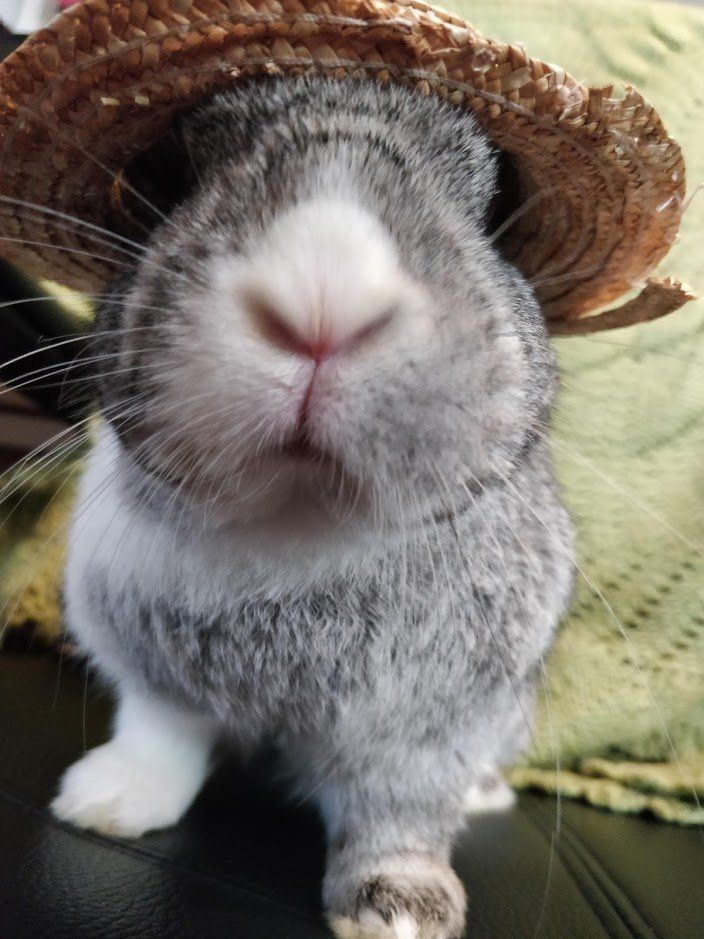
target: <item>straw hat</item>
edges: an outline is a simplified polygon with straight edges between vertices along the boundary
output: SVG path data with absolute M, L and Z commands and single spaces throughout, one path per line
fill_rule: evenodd
M 400 82 L 470 109 L 496 144 L 512 156 L 526 210 L 504 233 L 505 251 L 534 284 L 553 333 L 580 333 L 656 318 L 681 306 L 690 297 L 678 282 L 645 279 L 674 242 L 683 208 L 685 177 L 682 155 L 654 110 L 632 87 L 616 98 L 612 88 L 588 88 L 559 68 L 530 58 L 522 47 L 485 38 L 466 22 L 415 0 L 86 0 L 69 9 L 27 41 L 0 66 L 0 236 L 2 253 L 31 273 L 91 292 L 102 289 L 125 255 L 112 250 L 113 240 L 91 225 L 134 236 L 128 168 L 137 155 L 154 145 L 165 133 L 177 112 L 246 75 L 318 72 L 337 77 L 365 75 L 371 80 Z M 645 285 L 639 296 L 614 310 L 589 316 L 633 288 Z M 68 222 L 59 212 L 78 217 L 83 223 Z M 43 210 L 29 208 L 21 202 L 39 203 Z

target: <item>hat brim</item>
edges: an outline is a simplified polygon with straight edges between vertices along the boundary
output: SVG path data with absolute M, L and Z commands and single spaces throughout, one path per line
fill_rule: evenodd
M 606 314 L 588 315 L 642 284 L 675 240 L 683 208 L 686 175 L 680 149 L 667 133 L 655 110 L 631 87 L 615 98 L 612 88 L 588 88 L 557 67 L 530 58 L 522 47 L 487 39 L 462 20 L 414 0 L 282 0 L 84 0 L 30 38 L 0 66 L 0 226 L 2 254 L 32 273 L 84 291 L 99 292 L 125 263 L 125 250 L 98 229 L 130 231 L 117 194 L 123 169 L 164 135 L 176 114 L 216 91 L 249 75 L 319 73 L 342 78 L 351 75 L 400 82 L 470 109 L 497 146 L 513 156 L 524 209 L 502 235 L 503 249 L 534 286 L 553 333 L 587 332 L 658 317 L 682 305 L 690 296 L 677 282 L 649 280 L 642 297 Z

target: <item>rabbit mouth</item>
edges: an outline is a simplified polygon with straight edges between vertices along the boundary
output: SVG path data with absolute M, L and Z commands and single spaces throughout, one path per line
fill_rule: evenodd
M 273 451 L 272 455 L 301 464 L 308 464 L 325 468 L 343 470 L 342 464 L 338 457 L 316 444 L 305 431 L 301 429 Z
M 282 456 L 287 457 L 300 462 L 328 462 L 334 458 L 327 452 L 319 447 L 303 432 L 298 432 L 282 444 L 278 451 Z

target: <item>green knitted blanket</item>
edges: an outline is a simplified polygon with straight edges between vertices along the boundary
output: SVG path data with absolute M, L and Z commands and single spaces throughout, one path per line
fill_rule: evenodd
M 556 344 L 564 379 L 554 418 L 554 451 L 566 497 L 579 531 L 578 562 L 581 572 L 573 608 L 547 664 L 536 733 L 525 763 L 510 772 L 512 783 L 561 792 L 621 811 L 645 812 L 686 825 L 704 820 L 704 688 L 704 303 L 699 300 L 666 320 L 589 338 L 559 340 Z M 455 0 L 450 5 L 486 33 L 525 44 L 533 55 L 562 64 L 578 78 L 595 85 L 616 80 L 637 85 L 657 106 L 671 132 L 683 144 L 692 192 L 704 179 L 704 92 L 695 80 L 704 59 L 704 15 L 692 9 L 626 0 Z M 55 588 L 61 553 L 60 527 L 70 482 L 51 503 L 54 481 L 22 503 L 0 537 L 0 601 L 16 623 L 39 621 L 50 631 L 58 626 Z M 688 207 L 680 240 L 667 260 L 667 271 L 704 293 L 704 193 Z M 25 496 L 27 487 L 20 486 L 12 503 Z M 0 504 L 0 515 L 9 511 L 7 502 Z

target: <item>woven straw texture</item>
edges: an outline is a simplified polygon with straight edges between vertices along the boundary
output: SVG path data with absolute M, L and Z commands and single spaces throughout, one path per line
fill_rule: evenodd
M 533 282 L 555 333 L 582 332 L 655 318 L 681 306 L 689 297 L 677 282 L 649 282 L 643 297 L 601 317 L 575 322 L 641 284 L 674 242 L 683 206 L 685 175 L 680 147 L 669 138 L 657 113 L 632 87 L 616 98 L 611 87 L 588 88 L 559 68 L 529 57 L 522 46 L 486 39 L 462 20 L 412 0 L 90 0 L 70 8 L 0 66 L 0 194 L 6 197 L 0 222 L 5 255 L 27 269 L 80 289 L 99 291 L 120 259 L 94 229 L 7 201 L 23 200 L 109 228 L 130 231 L 114 176 L 161 136 L 178 110 L 247 74 L 319 71 L 338 77 L 365 74 L 382 81 L 400 81 L 472 109 L 498 146 L 515 156 L 524 199 L 532 206 L 506 233 L 506 252 Z

